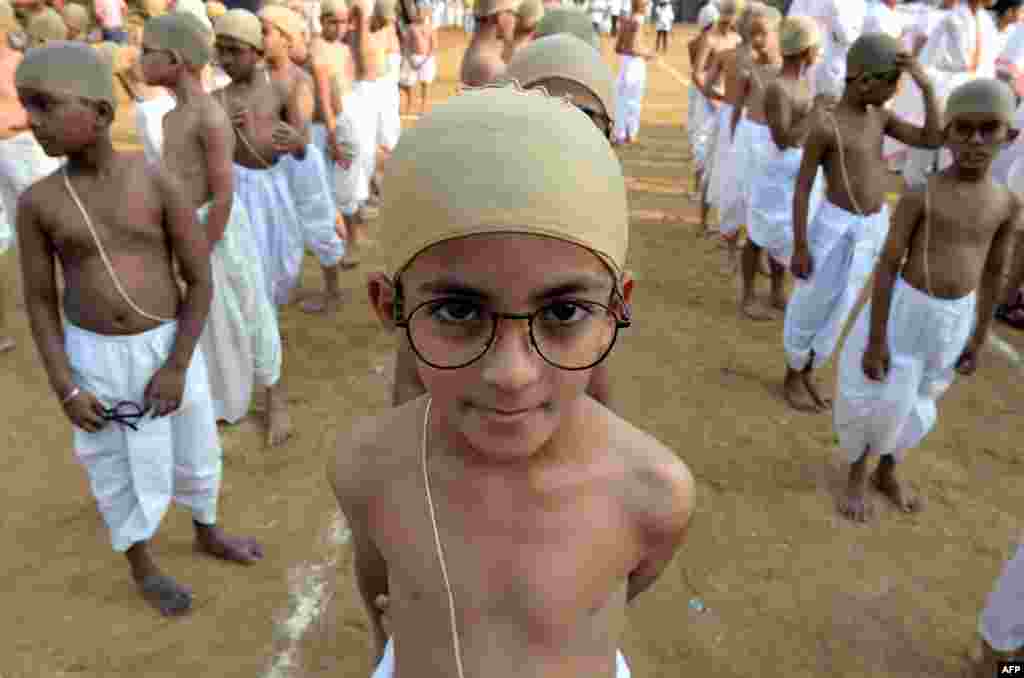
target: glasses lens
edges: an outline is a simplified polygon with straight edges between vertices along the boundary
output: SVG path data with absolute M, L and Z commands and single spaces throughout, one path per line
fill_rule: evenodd
M 415 352 L 428 364 L 442 369 L 462 367 L 480 358 L 487 350 L 495 329 L 496 316 L 476 302 L 449 299 L 429 302 L 417 308 L 409 318 L 409 335 Z M 590 367 L 601 360 L 614 342 L 617 330 L 616 319 L 610 310 L 600 304 L 580 301 L 551 303 L 535 312 L 532 324 L 533 337 L 537 349 L 546 361 L 563 369 L 581 369 Z

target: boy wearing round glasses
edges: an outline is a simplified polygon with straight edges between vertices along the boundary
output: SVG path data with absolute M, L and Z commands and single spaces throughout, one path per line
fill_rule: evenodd
M 368 282 L 371 304 L 385 326 L 403 328 L 428 395 L 388 410 L 340 440 L 330 478 L 353 535 L 356 576 L 374 631 L 378 678 L 409 675 L 434 678 L 494 675 L 630 676 L 619 646 L 626 604 L 655 582 L 684 538 L 696 492 L 691 474 L 675 454 L 586 395 L 591 370 L 609 354 L 620 331 L 629 327 L 633 281 L 624 269 L 629 226 L 624 178 L 614 151 L 588 117 L 563 99 L 508 86 L 467 91 L 438 106 L 404 137 L 387 169 L 389 190 L 380 217 L 389 224 L 386 273 L 374 273 Z M 386 594 L 391 639 L 385 637 L 377 598 Z

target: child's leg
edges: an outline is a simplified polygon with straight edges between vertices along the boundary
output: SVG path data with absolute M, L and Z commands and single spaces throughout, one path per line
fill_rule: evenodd
M 429 91 L 429 82 L 424 82 L 420 84 L 421 94 L 421 100 L 420 113 L 421 115 L 426 113 L 427 104 Z
M 784 266 L 773 258 L 769 256 L 768 261 L 770 271 L 772 307 L 784 311 L 788 302 L 785 291 L 785 278 L 786 270 Z
M 762 248 L 755 244 L 753 240 L 748 237 L 741 256 L 741 294 L 740 305 L 741 311 L 748 319 L 762 321 L 775 319 L 770 311 L 757 303 L 755 291 L 755 282 L 761 256 Z
M 401 103 L 400 101 L 400 114 L 405 115 L 410 113 L 413 93 L 411 88 L 402 84 L 400 88 Z
M 898 480 L 895 475 L 896 459 L 892 454 L 881 455 L 879 463 L 871 478 L 873 486 L 905 513 L 916 513 L 923 507 L 920 498 L 909 492 Z
M 286 400 L 279 380 L 276 384 L 266 386 L 266 402 L 267 426 L 265 442 L 267 447 L 274 447 L 281 444 L 291 437 L 293 431 Z
M 13 294 L 14 286 L 10 284 L 13 278 L 12 274 L 14 253 L 0 254 L 0 354 L 12 350 L 16 345 L 14 340 L 9 333 L 7 314 L 7 294 Z
M 179 584 L 173 579 L 162 572 L 153 559 L 148 548 L 148 542 L 136 542 L 125 553 L 130 565 L 132 576 L 145 598 L 165 616 L 178 616 L 190 611 L 192 603 L 192 592 L 190 588 Z
M 863 454 L 851 464 L 846 487 L 838 503 L 838 509 L 841 514 L 850 519 L 857 522 L 866 522 L 873 512 L 873 507 L 868 500 L 866 495 L 867 465 L 870 448 L 865 448 Z

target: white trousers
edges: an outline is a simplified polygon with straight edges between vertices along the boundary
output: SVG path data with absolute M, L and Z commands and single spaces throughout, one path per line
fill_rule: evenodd
M 730 104 L 724 102 L 719 104 L 715 118 L 713 137 L 713 151 L 712 172 L 709 178 L 708 197 L 710 204 L 721 211 L 735 199 L 735 191 L 734 179 L 735 167 L 733 161 L 733 139 L 730 127 L 730 122 L 734 107 Z
M 399 89 L 399 72 L 401 68 L 401 55 L 389 55 L 389 62 L 397 58 L 397 62 L 391 64 L 392 75 L 376 80 L 376 95 L 379 100 L 378 110 L 377 145 L 392 151 L 397 144 L 401 133 L 400 105 L 402 100 Z
M 304 159 L 299 160 L 290 154 L 281 157 L 277 163 L 287 175 L 293 203 L 298 220 L 302 240 L 307 248 L 314 253 L 323 267 L 333 267 L 344 257 L 345 245 L 337 234 L 336 225 L 337 214 L 331 185 L 329 181 L 324 158 L 318 147 L 311 143 L 307 148 Z
M 263 270 L 263 276 L 267 297 L 276 305 L 286 305 L 290 300 L 292 292 L 298 283 L 303 255 L 303 241 L 287 172 L 280 161 L 271 169 L 252 169 L 234 164 L 235 198 L 244 206 L 249 217 Z
M 94 498 L 110 532 L 113 549 L 122 553 L 136 543 L 148 540 L 155 534 L 172 500 L 191 509 L 194 519 L 204 524 L 215 524 L 222 465 L 222 453 L 209 392 L 206 364 L 201 350 L 197 346 L 186 374 L 186 384 L 180 408 L 167 417 L 152 419 L 148 415 L 136 423 L 138 432 L 113 421 L 94 434 L 74 428 L 74 446 L 77 459 L 86 468 Z M 136 335 L 100 335 L 64 322 L 65 346 L 75 384 L 98 398 L 108 408 L 125 401 L 141 405 L 150 379 L 165 363 L 173 347 L 178 324 L 170 322 Z
M 371 678 L 393 678 L 395 671 L 395 652 L 393 639 L 389 638 L 385 648 L 384 654 L 380 662 L 372 674 Z M 631 671 L 621 651 L 616 653 L 616 678 L 631 678 Z
M 815 369 L 824 364 L 834 352 L 846 321 L 871 273 L 888 231 L 888 209 L 886 205 L 877 214 L 861 217 L 834 205 L 825 198 L 808 228 L 809 249 L 812 256 L 814 269 L 808 281 L 797 280 L 785 313 L 783 342 L 788 365 L 795 370 L 801 371 L 807 366 L 813 351 Z
M 750 172 L 749 201 L 747 221 L 748 235 L 753 242 L 764 249 L 778 262 L 788 267 L 792 254 L 794 241 L 793 222 L 793 205 L 796 183 L 802 159 L 802 148 L 778 149 L 771 137 L 770 128 L 763 125 L 748 123 L 750 141 Z M 811 193 L 808 212 L 808 224 L 813 221 L 824 194 L 824 174 L 819 171 Z
M 20 195 L 32 185 L 41 179 L 56 171 L 62 163 L 62 159 L 49 157 L 38 143 L 31 131 L 26 131 L 0 141 L 0 200 L 3 204 L 4 219 L 0 221 L 0 254 L 16 243 L 15 227 L 17 222 L 16 206 Z
M 359 187 L 359 193 L 363 193 L 365 185 L 365 194 L 368 199 L 370 181 L 375 172 L 380 125 L 382 116 L 381 109 L 383 104 L 379 95 L 380 89 L 376 81 L 355 81 L 353 85 L 352 95 L 360 112 L 353 120 L 356 126 L 356 133 L 359 139 L 359 154 L 356 161 L 359 166 L 359 174 L 357 180 Z
M 354 118 L 359 114 L 355 98 L 347 94 L 343 100 L 343 112 L 339 113 L 336 119 L 336 136 L 350 154 L 351 164 L 347 170 L 333 161 L 327 147 L 327 128 L 321 123 L 314 123 L 311 129 L 313 145 L 317 147 L 324 160 L 332 190 L 332 197 L 335 207 L 347 216 L 354 215 L 361 201 L 365 201 L 368 196 L 368 186 L 365 194 L 360 196 L 359 179 L 362 174 L 358 159 L 361 153 L 359 136 L 356 131 L 359 122 Z
M 616 113 L 614 137 L 616 141 L 621 142 L 628 138 L 634 138 L 638 135 L 641 115 L 642 101 L 645 92 L 647 68 L 645 59 L 632 56 L 623 56 L 620 63 L 620 68 L 616 84 Z
M 738 123 L 730 144 L 724 139 L 720 139 L 727 149 L 722 161 L 723 166 L 728 165 L 718 176 L 719 187 L 718 191 L 719 199 L 718 211 L 719 215 L 719 229 L 722 236 L 731 239 L 736 237 L 740 227 L 746 221 L 748 214 L 750 180 L 752 178 L 749 166 L 752 158 L 751 149 L 751 123 L 742 117 Z M 730 136 L 731 109 L 728 118 L 724 118 L 720 121 L 726 140 Z
M 870 339 L 871 303 L 867 304 L 859 316 L 840 356 L 837 392 L 834 408 L 834 424 L 840 445 L 850 463 L 857 461 L 869 447 L 874 454 L 891 455 L 898 461 L 902 461 L 907 450 L 915 448 L 934 427 L 937 416 L 937 401 L 955 380 L 955 366 L 973 330 L 975 323 L 976 295 L 972 293 L 962 298 L 953 300 L 938 299 L 918 290 L 899 277 L 895 285 L 887 325 L 887 338 L 891 359 L 890 369 L 884 381 L 879 382 L 868 379 L 861 366 Z
M 979 633 L 988 645 L 999 652 L 1018 652 L 1024 649 L 1024 543 L 1017 547 L 1014 557 L 1008 561 L 988 598 L 987 604 L 979 619 Z
M 704 95 L 691 82 L 688 92 L 688 113 L 687 128 L 689 140 L 694 156 L 696 166 L 698 170 L 705 170 L 710 135 L 714 127 L 714 111 Z
M 211 254 L 211 265 L 214 287 L 210 311 L 200 341 L 207 364 L 211 396 L 217 421 L 236 423 L 248 413 L 254 385 L 271 386 L 278 382 L 281 374 L 282 348 L 277 315 L 268 295 L 259 253 L 246 209 L 236 198 L 222 239 L 215 245 Z M 197 212 L 197 223 L 206 225 L 209 209 L 208 204 Z

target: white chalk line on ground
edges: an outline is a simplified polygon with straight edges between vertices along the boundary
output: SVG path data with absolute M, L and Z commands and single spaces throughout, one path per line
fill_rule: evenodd
M 689 79 L 685 78 L 673 67 L 662 59 L 660 57 L 654 61 L 659 66 L 681 85 L 687 87 L 689 83 Z
M 299 668 L 297 664 L 298 646 L 305 633 L 324 613 L 328 603 L 331 578 L 335 577 L 340 548 L 350 540 L 351 534 L 339 510 L 333 516 L 321 540 L 327 551 L 326 556 L 319 562 L 305 562 L 289 571 L 290 614 L 282 621 L 275 625 L 274 634 L 283 646 L 272 658 L 264 678 L 285 678 L 294 675 L 292 671 Z

